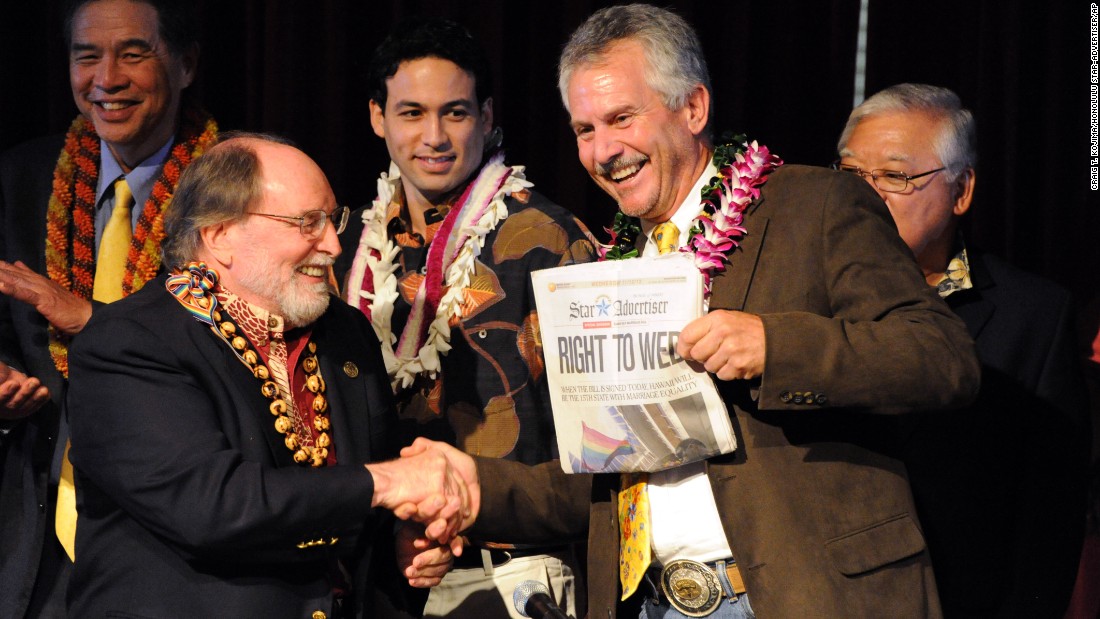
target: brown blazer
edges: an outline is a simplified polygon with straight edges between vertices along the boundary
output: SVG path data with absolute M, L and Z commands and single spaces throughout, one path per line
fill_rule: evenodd
M 881 199 L 861 179 L 818 168 L 786 166 L 774 173 L 745 218 L 748 233 L 726 272 L 716 279 L 710 309 L 740 309 L 763 317 L 768 354 L 763 378 L 752 381 L 718 381 L 739 438 L 736 453 L 708 461 L 707 469 L 729 543 L 742 570 L 758 617 L 939 617 L 940 611 L 932 569 L 895 440 L 904 417 L 893 413 L 966 404 L 977 391 L 980 370 L 965 328 L 923 279 Z M 565 475 L 556 463 L 530 468 L 498 460 L 478 459 L 483 488 L 482 511 L 471 534 L 506 532 L 518 542 L 577 536 L 587 528 L 589 541 L 589 609 L 592 617 L 615 617 L 618 597 L 616 475 Z

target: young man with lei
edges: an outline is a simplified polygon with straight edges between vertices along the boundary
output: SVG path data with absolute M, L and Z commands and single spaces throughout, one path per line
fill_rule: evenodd
M 160 244 L 163 237 L 163 217 L 182 171 L 212 143 L 218 131 L 214 119 L 186 96 L 198 64 L 197 19 L 190 4 L 157 0 L 92 0 L 67 3 L 66 29 L 72 93 L 79 112 L 66 134 L 37 139 L 9 150 L 0 159 L 0 433 L 4 461 L 0 465 L 0 517 L 4 522 L 0 559 L 0 616 L 62 616 L 76 519 L 71 470 L 64 456 L 68 431 L 60 410 L 68 372 L 68 345 L 92 315 L 93 305 L 111 302 L 138 290 L 161 270 Z
M 596 254 L 587 230 L 569 213 L 532 190 L 520 166 L 506 166 L 493 121 L 488 65 L 480 48 L 460 25 L 443 21 L 420 21 L 402 25 L 378 47 L 369 69 L 371 123 L 377 135 L 384 138 L 393 163 L 378 182 L 378 198 L 355 215 L 344 239 L 351 264 L 337 265 L 338 276 L 347 269 L 346 299 L 369 317 L 379 337 L 401 415 L 413 434 L 446 441 L 468 452 L 535 464 L 556 458 L 553 420 L 545 376 L 530 271 L 592 260 Z M 515 585 L 531 578 L 546 582 L 563 608 L 576 615 L 581 582 L 576 581 L 570 539 L 537 547 L 497 546 L 485 538 L 476 541 L 439 585 L 431 589 L 424 616 L 463 615 L 516 616 L 510 601 Z M 500 595 L 477 595 L 485 591 L 499 591 Z

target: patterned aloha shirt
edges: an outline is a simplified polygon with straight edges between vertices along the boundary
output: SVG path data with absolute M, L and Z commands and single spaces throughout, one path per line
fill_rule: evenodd
M 591 234 L 572 214 L 535 192 L 524 192 L 507 199 L 508 215 L 487 237 L 465 296 L 462 319 L 452 318 L 451 350 L 442 357 L 442 372 L 435 381 L 422 374 L 413 385 L 397 394 L 399 414 L 411 434 L 446 441 L 472 454 L 513 459 L 534 465 L 557 457 L 556 440 L 530 273 L 539 269 L 592 261 L 596 258 Z M 393 332 L 400 333 L 408 318 L 415 294 L 424 275 L 428 249 L 448 207 L 426 213 L 426 239 L 410 231 L 400 189 L 389 207 L 387 233 L 401 248 L 397 275 L 399 296 L 392 317 Z

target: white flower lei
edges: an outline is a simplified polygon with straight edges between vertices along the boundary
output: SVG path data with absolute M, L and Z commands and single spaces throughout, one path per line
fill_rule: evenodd
M 372 207 L 363 213 L 364 228 L 348 280 L 347 302 L 359 308 L 360 298 L 368 300 L 371 322 L 380 341 L 384 360 L 394 389 L 409 386 L 418 374 L 424 373 L 435 379 L 440 368 L 440 355 L 449 352 L 451 331 L 449 323 L 452 316 L 460 316 L 466 290 L 486 236 L 509 214 L 504 199 L 533 185 L 524 179 L 524 166 L 504 166 L 502 150 L 498 152 L 481 170 L 462 210 L 472 214 L 457 222 L 448 238 L 435 238 L 432 243 L 446 243 L 458 238 L 466 240 L 445 272 L 444 281 L 447 290 L 440 301 L 424 342 L 414 356 L 399 357 L 393 346 L 398 339 L 392 328 L 392 314 L 398 297 L 396 272 L 398 265 L 396 258 L 402 249 L 388 237 L 386 214 L 400 183 L 400 169 L 391 161 L 389 173 L 383 173 L 378 180 L 378 196 L 372 203 Z M 487 177 L 500 178 L 492 173 L 505 171 L 509 174 L 497 190 L 490 193 L 477 184 Z M 371 273 L 375 293 L 360 289 L 368 268 Z M 484 206 L 480 217 L 473 217 Z M 421 284 L 422 290 L 427 281 L 426 277 Z

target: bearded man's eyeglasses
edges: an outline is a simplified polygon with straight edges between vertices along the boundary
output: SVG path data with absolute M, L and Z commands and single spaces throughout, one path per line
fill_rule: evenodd
M 831 164 L 833 169 L 854 174 L 864 178 L 870 177 L 875 187 L 882 191 L 890 193 L 901 193 L 906 191 L 913 180 L 920 178 L 945 170 L 947 167 L 941 167 L 914 175 L 909 175 L 898 171 L 878 169 L 867 172 L 856 166 L 842 164 L 838 161 Z
M 246 214 L 297 222 L 299 226 L 301 234 L 308 239 L 313 240 L 321 237 L 325 230 L 326 223 L 331 220 L 337 235 L 343 233 L 349 219 L 350 207 L 342 206 L 333 210 L 331 214 L 320 209 L 308 211 L 300 216 L 290 216 L 256 212 L 250 212 Z

